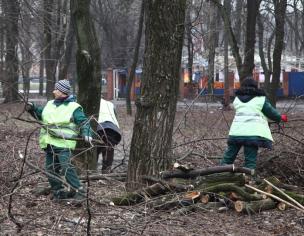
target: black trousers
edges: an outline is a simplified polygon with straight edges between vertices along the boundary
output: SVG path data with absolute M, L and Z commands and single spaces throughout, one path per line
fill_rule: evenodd
M 108 139 L 106 135 L 102 130 L 99 130 L 97 133 L 104 142 L 105 144 L 102 146 L 97 147 L 97 158 L 101 152 L 102 156 L 102 172 L 105 173 L 110 173 L 111 171 L 112 164 L 114 159 L 114 147 Z

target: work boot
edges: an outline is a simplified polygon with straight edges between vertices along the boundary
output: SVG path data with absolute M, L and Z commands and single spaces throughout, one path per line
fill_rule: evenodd
M 84 202 L 86 199 L 86 190 L 82 187 L 80 188 L 79 188 L 77 192 L 75 191 L 73 191 L 72 196 L 68 201 L 71 205 L 76 206 L 81 206 L 82 202 Z
M 61 189 L 53 191 L 53 194 L 51 199 L 52 199 L 59 202 L 59 201 L 67 199 L 70 197 L 70 193 L 64 190 L 64 189 Z
M 103 166 L 101 171 L 102 173 L 103 174 L 107 174 L 111 173 L 111 166 L 104 168 Z

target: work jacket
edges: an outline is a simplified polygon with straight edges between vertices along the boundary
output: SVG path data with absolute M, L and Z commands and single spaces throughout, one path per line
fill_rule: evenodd
M 266 97 L 264 92 L 258 89 L 255 91 L 244 92 L 241 89 L 236 92 L 236 96 L 235 100 L 236 104 L 235 108 L 236 110 L 236 120 L 244 119 L 242 120 L 245 122 L 233 122 L 230 129 L 229 133 L 228 144 L 233 144 L 253 146 L 262 147 L 271 149 L 273 140 L 270 132 L 267 120 L 269 119 L 277 122 L 281 122 L 281 116 L 279 112 L 272 106 Z M 254 115 L 252 120 L 248 119 L 248 122 L 244 121 L 249 117 L 241 116 L 245 114 L 239 113 L 241 109 L 245 109 L 242 107 L 246 107 L 249 109 L 244 108 L 251 114 L 259 115 L 259 119 L 261 122 L 258 129 L 255 129 L 255 125 L 257 120 L 254 121 Z M 239 128 L 235 128 L 238 123 Z M 244 131 L 248 128 L 248 132 Z M 236 130 L 239 129 L 239 131 Z
M 113 103 L 110 102 L 103 99 L 101 99 L 100 102 L 100 106 L 98 119 L 98 123 L 108 122 L 112 122 L 114 124 L 119 128 L 119 126 L 115 113 L 115 111 Z
M 84 113 L 82 108 L 79 104 L 75 102 L 75 97 L 70 96 L 63 100 L 52 100 L 47 103 L 45 107 L 35 106 L 33 108 L 30 112 L 32 116 L 41 121 L 45 125 L 41 128 L 39 142 L 41 148 L 45 149 L 49 144 L 58 148 L 64 148 L 75 149 L 76 144 L 76 140 L 69 140 L 70 138 L 74 138 L 79 137 L 79 133 L 83 136 L 91 136 L 91 132 L 89 123 Z

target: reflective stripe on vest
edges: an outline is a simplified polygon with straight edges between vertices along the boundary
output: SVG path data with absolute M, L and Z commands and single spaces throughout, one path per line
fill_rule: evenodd
M 78 103 L 74 102 L 69 103 L 56 106 L 53 100 L 47 103 L 43 110 L 42 115 L 42 121 L 45 126 L 41 129 L 40 134 L 39 144 L 42 149 L 46 148 L 48 144 L 53 145 L 57 147 L 75 149 L 76 145 L 76 141 L 72 140 L 66 140 L 69 138 L 76 138 L 79 134 L 79 130 L 77 130 L 77 126 L 72 122 L 73 113 L 78 107 L 82 107 Z
M 114 105 L 110 102 L 103 99 L 101 99 L 100 102 L 100 106 L 98 119 L 98 123 L 100 123 L 104 122 L 109 121 L 113 123 L 119 128 L 119 125 L 115 115 L 114 109 Z
M 249 102 L 245 103 L 242 102 L 236 97 L 233 103 L 236 113 L 230 129 L 229 135 L 234 136 L 258 136 L 263 137 L 269 140 L 273 141 L 270 129 L 269 128 L 267 119 L 263 113 L 262 114 L 262 109 L 264 105 L 266 99 L 263 95 L 259 97 L 256 97 L 250 100 Z

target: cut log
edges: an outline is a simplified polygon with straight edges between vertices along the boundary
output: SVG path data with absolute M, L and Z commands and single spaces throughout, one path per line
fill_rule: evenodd
M 109 180 L 114 179 L 120 181 L 125 181 L 127 176 L 126 173 L 111 173 L 107 174 L 94 174 L 87 176 L 81 176 L 78 178 L 84 182 L 88 179 L 92 181 L 97 180 Z
M 160 179 L 150 176 L 143 176 L 142 179 L 148 181 L 150 183 L 159 183 L 168 188 L 169 191 L 180 192 L 184 192 L 195 189 L 193 185 L 186 185 L 164 181 Z
M 225 193 L 230 192 L 234 192 L 236 193 L 245 200 L 248 201 L 252 201 L 261 200 L 263 196 L 255 194 L 251 194 L 247 193 L 244 189 L 234 184 L 228 183 L 224 183 L 226 184 L 220 184 L 203 189 L 198 189 L 202 192 L 211 192 L 216 193 L 223 192 Z
M 276 207 L 276 203 L 270 198 L 262 200 L 249 202 L 240 201 L 236 201 L 234 205 L 236 211 L 240 213 L 248 213 L 246 214 L 258 213 L 265 210 L 273 209 Z
M 120 197 L 116 197 L 112 199 L 112 202 L 116 205 L 133 205 L 140 202 L 144 201 L 147 198 L 155 196 L 162 194 L 169 190 L 161 184 L 159 183 L 155 183 L 157 184 L 154 184 L 145 188 L 132 192 L 126 194 Z
M 250 175 L 254 175 L 254 171 L 250 169 L 242 167 L 236 167 L 233 165 L 226 165 L 222 166 L 219 166 L 211 167 L 203 169 L 192 170 L 185 172 L 181 170 L 164 171 L 160 173 L 163 179 L 174 178 L 194 178 L 200 176 L 209 175 L 209 174 L 226 172 L 243 173 Z
M 235 192 L 229 192 L 227 195 L 228 198 L 233 201 L 241 200 L 245 200 Z
M 288 205 L 284 204 L 286 203 L 280 202 L 277 204 L 277 208 L 281 211 L 285 211 L 288 207 Z
M 205 204 L 207 204 L 210 200 L 211 198 L 209 194 L 206 194 L 202 196 L 200 201 Z
M 205 176 L 201 176 L 197 178 L 193 184 L 194 184 L 195 188 L 205 188 L 220 184 L 228 183 L 232 183 L 239 186 L 244 186 L 245 182 L 246 179 L 244 174 L 240 173 L 215 173 L 217 174 L 212 174 Z

